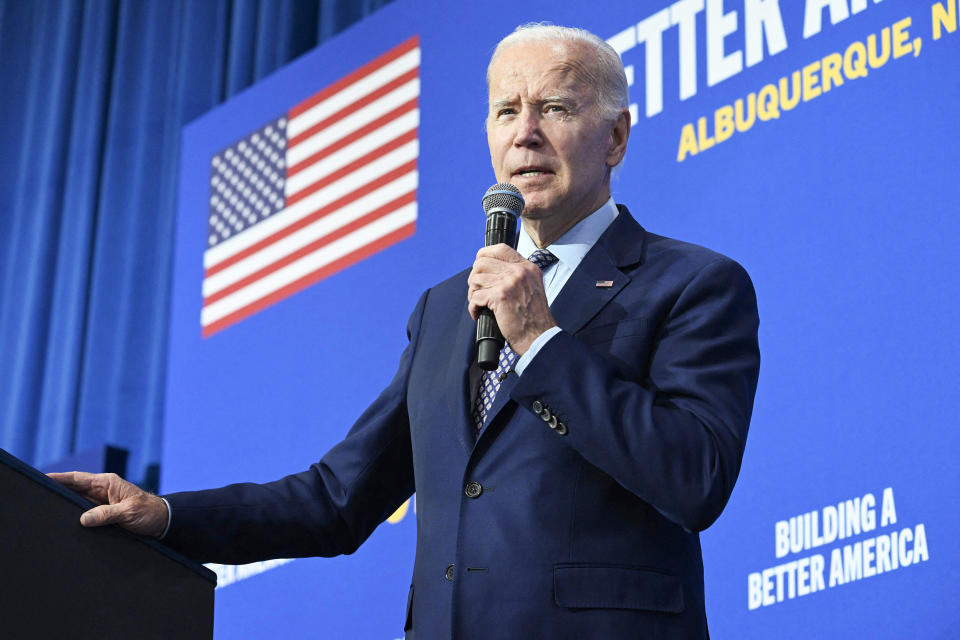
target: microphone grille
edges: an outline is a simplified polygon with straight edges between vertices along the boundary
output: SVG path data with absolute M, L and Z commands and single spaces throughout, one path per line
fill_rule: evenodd
M 486 192 L 483 198 L 482 203 L 485 214 L 487 214 L 494 209 L 507 209 L 519 217 L 525 205 L 522 195 L 518 188 L 509 183 L 497 183 L 489 188 Z

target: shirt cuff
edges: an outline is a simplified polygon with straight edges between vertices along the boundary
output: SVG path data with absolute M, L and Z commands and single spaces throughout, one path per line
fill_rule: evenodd
M 561 331 L 560 327 L 554 326 L 540 334 L 533 342 L 530 347 L 518 360 L 513 370 L 519 375 L 522 375 L 523 371 L 530 363 L 542 347 L 555 335 Z
M 167 534 L 169 530 L 172 519 L 172 510 L 169 503 L 165 498 L 161 497 L 167 509 L 167 523 L 163 533 L 159 536 L 158 540 L 162 540 Z

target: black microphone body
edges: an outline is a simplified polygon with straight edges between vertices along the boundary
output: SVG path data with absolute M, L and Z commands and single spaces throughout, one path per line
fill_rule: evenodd
M 515 249 L 517 245 L 518 219 L 524 207 L 524 201 L 518 189 L 509 183 L 498 183 L 487 190 L 482 201 L 486 215 L 485 247 L 503 243 Z M 499 329 L 493 312 L 487 308 L 482 308 L 478 314 L 476 339 L 478 350 L 478 365 L 486 371 L 494 371 L 498 367 L 499 355 L 505 340 Z

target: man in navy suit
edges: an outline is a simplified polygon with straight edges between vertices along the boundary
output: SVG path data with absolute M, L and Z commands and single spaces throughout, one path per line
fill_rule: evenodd
M 489 66 L 488 140 L 496 178 L 517 185 L 526 201 L 518 251 L 502 245 L 480 249 L 473 267 L 424 292 L 408 322 L 409 341 L 394 379 L 339 444 L 308 470 L 265 485 L 244 484 L 165 496 L 168 504 L 112 477 L 69 474 L 54 476 L 105 504 L 83 515 L 85 526 L 117 522 L 141 533 L 162 535 L 169 545 L 204 562 L 243 563 L 266 558 L 351 553 L 413 492 L 417 493 L 418 544 L 406 624 L 408 638 L 700 638 L 707 637 L 699 535 L 723 510 L 739 472 L 758 375 L 757 308 L 751 281 L 738 263 L 706 249 L 649 233 L 610 198 L 610 176 L 625 154 L 630 128 L 626 81 L 618 55 L 600 39 L 581 30 L 536 26 L 519 29 L 499 43 Z M 474 320 L 480 308 L 491 308 L 508 343 L 498 371 L 484 374 L 475 365 Z

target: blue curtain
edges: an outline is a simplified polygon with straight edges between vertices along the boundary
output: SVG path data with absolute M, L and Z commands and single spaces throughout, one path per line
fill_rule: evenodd
M 78 451 L 110 443 L 129 449 L 128 478 L 139 482 L 160 456 L 171 268 L 181 126 L 389 1 L 249 0 L 0 0 L 0 447 L 38 467 Z

